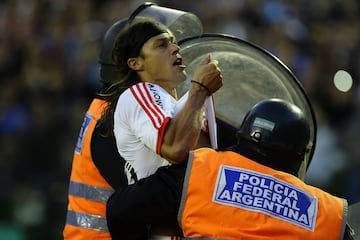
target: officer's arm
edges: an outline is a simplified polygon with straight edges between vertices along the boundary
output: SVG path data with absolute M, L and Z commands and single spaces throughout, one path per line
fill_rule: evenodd
M 177 225 L 177 214 L 180 201 L 184 176 L 186 167 L 183 165 L 174 165 L 171 166 L 159 168 L 156 173 L 135 183 L 122 188 L 118 188 L 115 192 L 109 199 L 107 203 L 107 218 L 109 230 L 113 239 L 143 239 L 139 237 L 147 234 L 147 224 L 168 225 Z
M 94 163 L 102 176 L 113 188 L 117 188 L 128 184 L 126 176 L 124 172 L 124 168 L 125 160 L 119 153 L 116 146 L 116 141 L 113 135 L 109 136 L 105 136 L 107 132 L 111 127 L 111 119 L 109 118 L 104 121 L 98 123 L 94 130 L 91 140 L 91 152 Z
M 352 229 L 348 223 L 347 222 L 343 238 L 345 240 L 354 240 L 355 234 L 354 230 Z

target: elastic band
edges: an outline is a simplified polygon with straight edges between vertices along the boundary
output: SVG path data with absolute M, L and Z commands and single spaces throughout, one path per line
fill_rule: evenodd
M 195 83 L 207 90 L 209 97 L 211 94 L 211 92 L 208 87 L 201 83 L 197 81 L 193 80 L 191 80 L 191 83 Z

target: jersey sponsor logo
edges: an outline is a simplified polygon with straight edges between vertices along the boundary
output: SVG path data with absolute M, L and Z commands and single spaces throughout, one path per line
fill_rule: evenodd
M 84 139 L 85 136 L 89 125 L 92 118 L 92 116 L 91 115 L 87 113 L 84 118 L 84 120 L 81 128 L 80 131 L 76 145 L 75 149 L 75 153 L 80 154 L 82 150 Z
M 158 92 L 157 88 L 152 84 L 148 83 L 147 86 L 148 84 L 149 89 L 152 94 L 152 97 L 155 103 L 162 109 L 164 109 L 163 102 L 163 101 L 160 94 Z
M 213 201 L 223 205 L 227 205 L 251 211 L 260 212 L 296 225 L 311 231 L 314 231 L 317 215 L 318 201 L 316 197 L 298 188 L 283 181 L 268 175 L 239 168 L 235 168 L 222 165 L 219 170 L 218 177 L 215 187 L 213 197 Z

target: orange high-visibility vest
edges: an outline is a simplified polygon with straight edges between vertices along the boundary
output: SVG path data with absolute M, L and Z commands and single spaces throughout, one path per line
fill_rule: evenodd
M 64 239 L 78 240 L 107 239 L 112 240 L 108 231 L 106 219 L 106 202 L 114 190 L 102 176 L 93 161 L 90 148 L 91 138 L 95 127 L 107 103 L 99 99 L 94 99 L 91 104 L 87 112 L 79 135 L 74 154 L 69 186 L 68 201 L 68 208 L 65 227 L 63 233 Z
M 207 148 L 191 151 L 185 180 L 183 194 L 178 218 L 186 238 L 247 239 L 317 239 L 342 239 L 345 230 L 347 207 L 347 201 L 329 194 L 317 188 L 308 185 L 293 175 L 266 167 L 234 152 L 228 151 L 217 151 Z

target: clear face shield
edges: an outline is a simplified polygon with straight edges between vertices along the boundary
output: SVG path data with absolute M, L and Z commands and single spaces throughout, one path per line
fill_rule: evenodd
M 147 2 L 137 7 L 128 19 L 132 19 L 138 16 L 147 16 L 152 18 L 168 27 L 176 37 L 177 41 L 181 41 L 187 38 L 199 36 L 203 34 L 203 27 L 201 22 L 199 18 L 194 14 L 189 12 L 185 12 L 180 10 L 159 6 L 154 3 Z
M 315 148 L 316 136 L 316 122 L 314 112 L 307 96 L 301 85 L 290 70 L 277 58 L 262 48 L 248 42 L 229 35 L 215 34 L 205 34 L 200 37 L 186 39 L 179 43 L 181 48 L 180 52 L 187 67 L 186 69 L 188 76 L 192 76 L 196 65 L 209 53 L 213 59 L 218 60 L 220 69 L 221 69 L 224 83 L 222 88 L 214 94 L 214 99 L 217 122 L 218 134 L 218 143 L 219 147 L 225 147 L 236 143 L 236 133 L 239 128 L 246 114 L 252 106 L 262 100 L 270 98 L 280 98 L 288 101 L 298 106 L 305 114 L 311 128 L 311 141 L 309 144 L 310 149 L 299 171 L 299 176 L 304 176 L 309 165 Z M 177 89 L 179 98 L 189 89 L 190 79 L 188 79 Z

